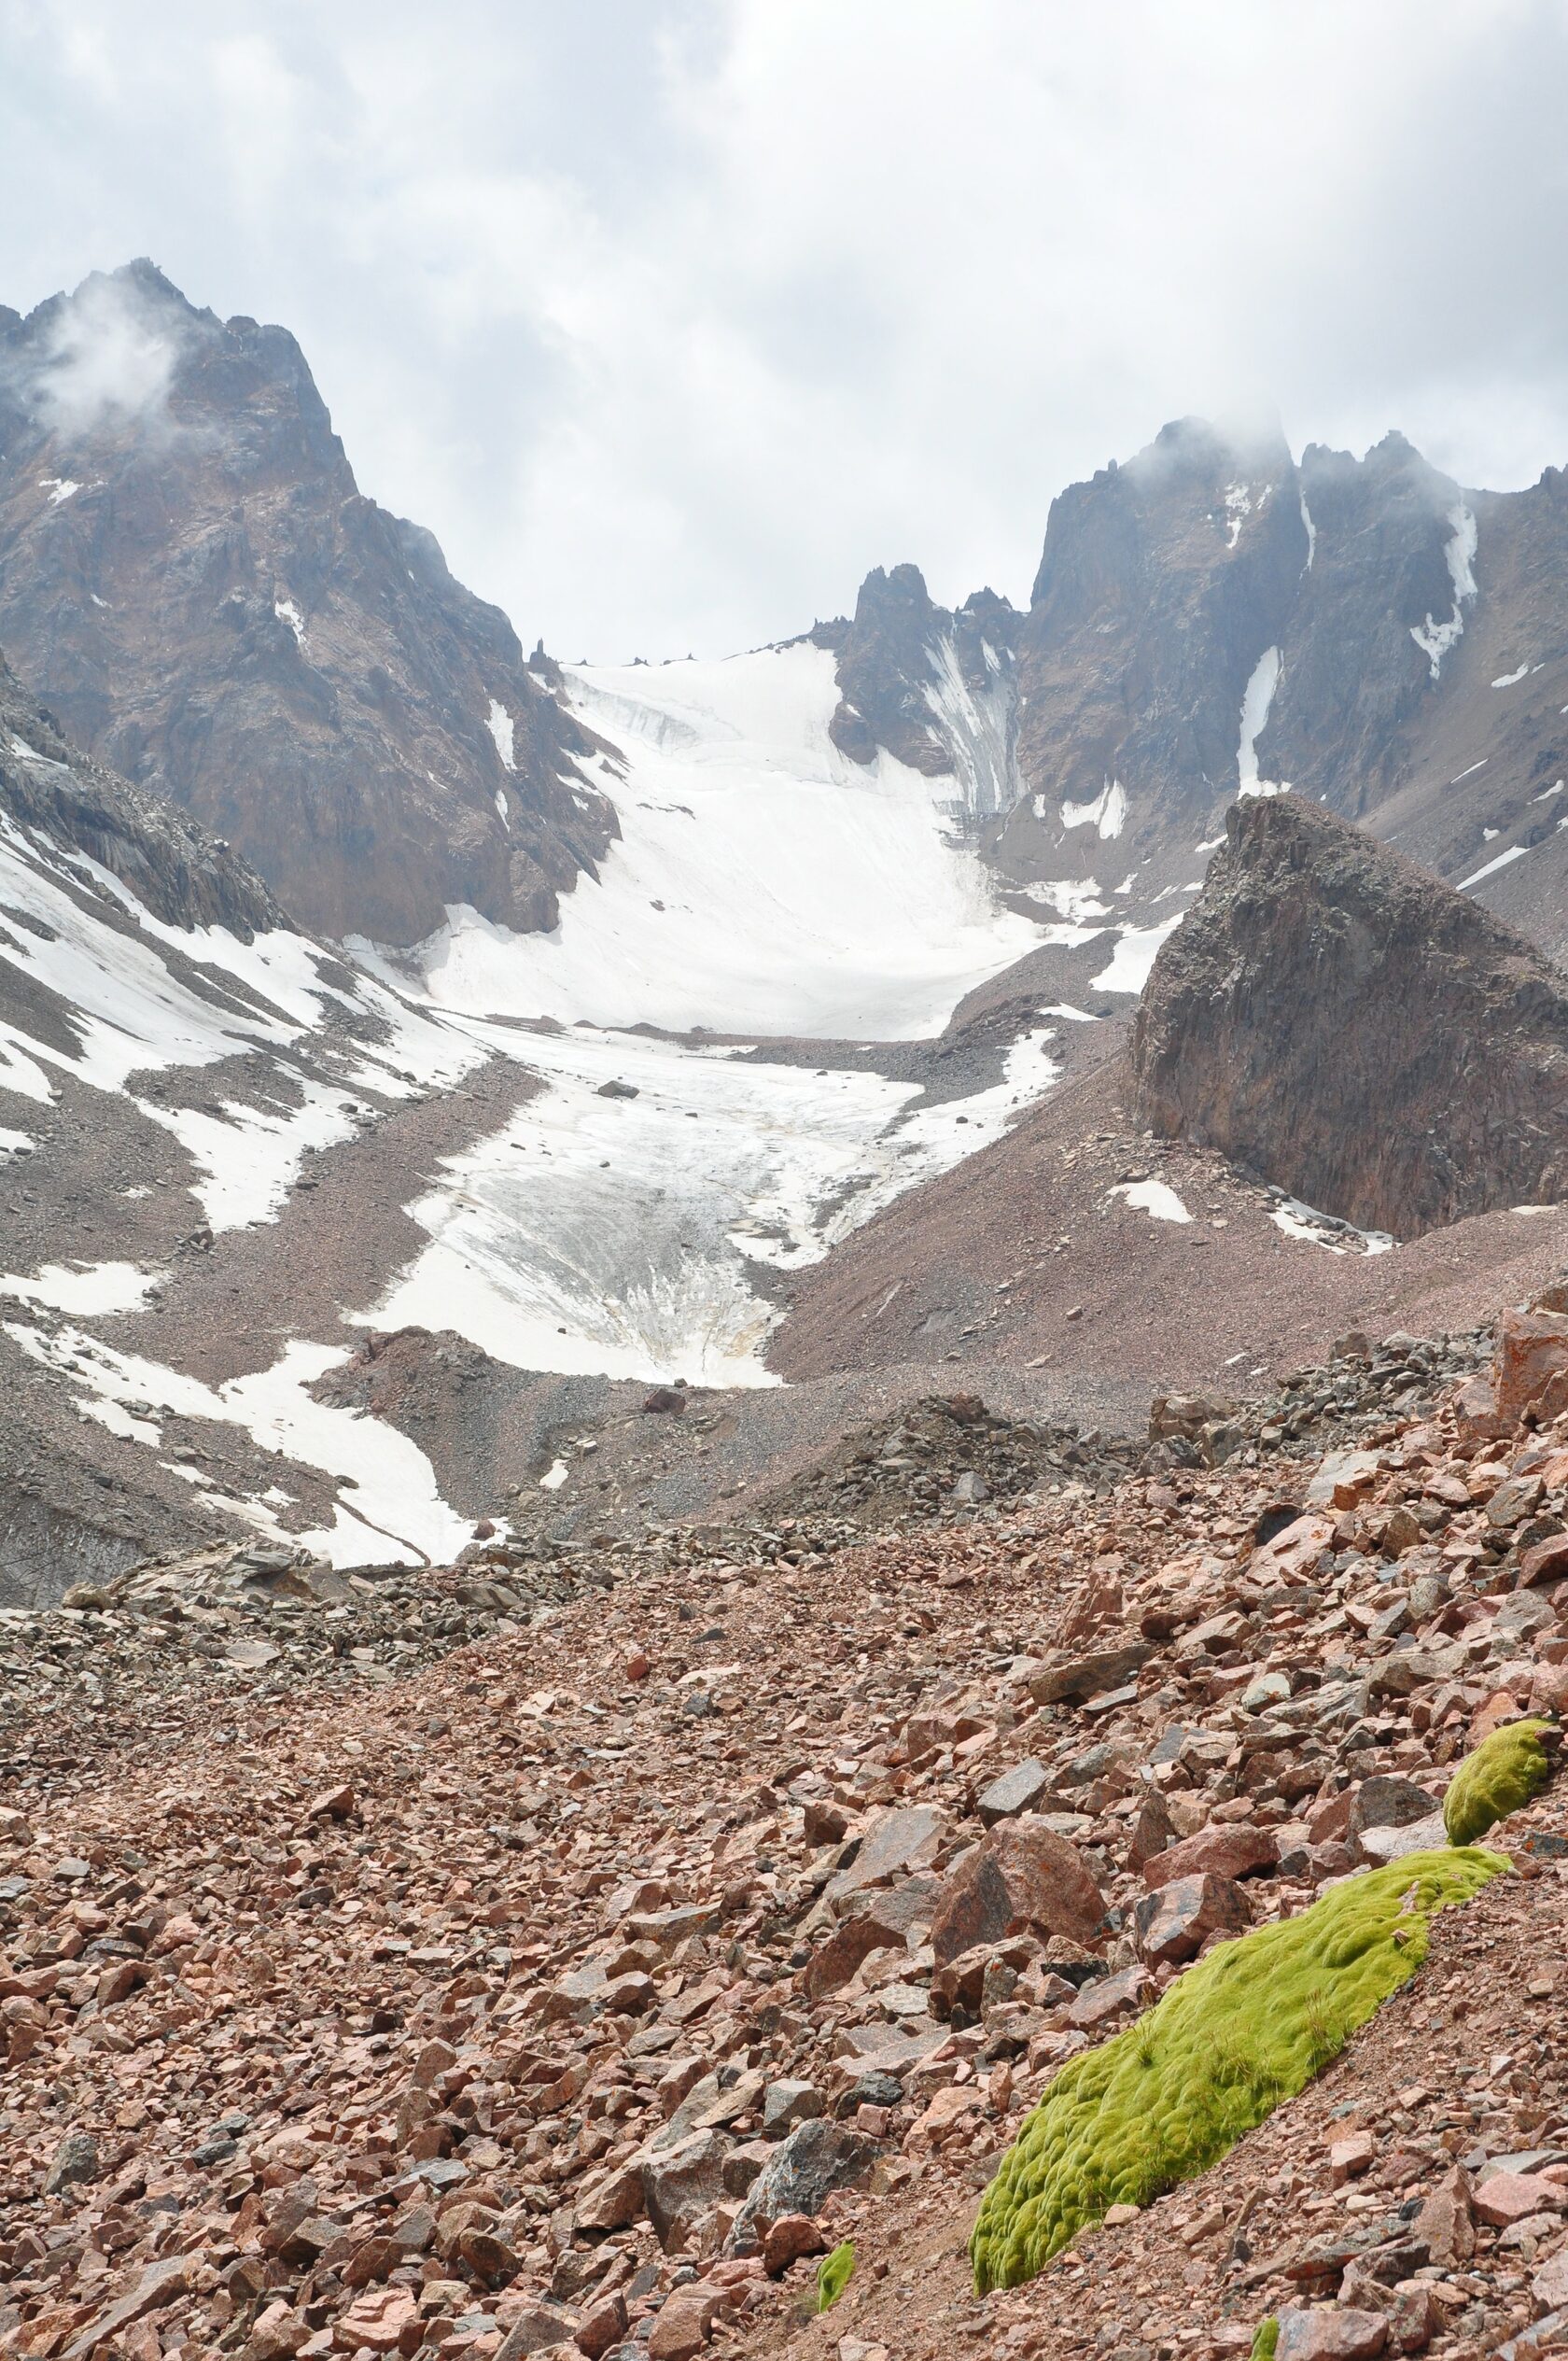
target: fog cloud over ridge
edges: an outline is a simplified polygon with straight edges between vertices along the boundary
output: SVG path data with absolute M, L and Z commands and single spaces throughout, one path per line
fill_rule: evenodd
M 1287 436 L 1362 449 L 1395 425 L 1462 482 L 1509 487 L 1568 457 L 1568 302 L 1555 263 L 1568 223 L 1558 119 L 1568 58 L 1568 7 L 1548 0 L 1308 0 L 1287 11 L 1244 0 L 1132 1 L 1096 15 L 1026 0 L 451 0 L 439 23 L 410 0 L 280 0 L 262 16 L 181 0 L 0 0 L 0 301 L 24 308 L 134 254 L 150 254 L 197 305 L 281 321 L 299 335 L 366 491 L 435 530 L 456 570 L 565 657 L 721 652 L 791 632 L 848 604 L 866 568 L 914 556 L 948 600 L 985 582 L 1026 598 L 1052 494 L 1186 414 L 1281 417 Z M 160 397 L 158 341 L 111 318 L 100 341 L 59 355 L 61 418 Z

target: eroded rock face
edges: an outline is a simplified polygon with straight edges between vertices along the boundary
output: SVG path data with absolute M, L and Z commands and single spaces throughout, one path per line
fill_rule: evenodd
M 1158 1133 L 1217 1148 L 1312 1205 L 1359 1225 L 1404 1237 L 1502 1205 L 1555 1202 L 1568 1183 L 1568 982 L 1560 969 L 1486 911 L 1325 812 L 1286 796 L 1239 802 L 1226 816 L 1226 841 L 1186 922 L 1161 949 L 1135 1023 L 1131 1050 L 1139 1119 Z
M 191 928 L 219 924 L 243 938 L 287 922 L 273 895 L 229 845 L 211 839 L 183 814 L 135 790 L 67 745 L 50 715 L 27 695 L 0 653 L 0 809 L 15 823 L 73 851 L 84 853 L 113 875 L 162 923 Z
M 236 846 L 307 928 L 408 944 L 434 931 L 454 901 L 522 930 L 553 925 L 559 895 L 600 857 L 618 830 L 610 806 L 573 764 L 591 743 L 526 664 L 510 623 L 452 578 L 433 536 L 364 498 L 297 344 L 284 330 L 196 310 L 150 263 L 138 262 L 21 316 L 0 311 L 0 643 L 77 745 Z M 106 340 L 131 360 L 107 393 L 95 360 Z

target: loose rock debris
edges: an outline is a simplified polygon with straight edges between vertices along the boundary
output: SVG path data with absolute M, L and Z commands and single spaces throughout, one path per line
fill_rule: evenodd
M 139 1610 L 164 1567 L 104 1601 L 31 1619 L 0 1825 L 0 2340 L 29 2355 L 519 2354 L 552 2348 L 659 2361 L 721 2349 L 926 2356 L 953 2352 L 1242 2354 L 1268 2315 L 1286 2353 L 1533 2354 L 1568 2343 L 1568 2093 L 1560 2003 L 1568 1843 L 1558 1783 L 1493 1834 L 1515 1870 L 1435 1925 L 1428 1964 L 1323 2074 L 1199 2179 L 1085 2233 L 1031 2284 L 975 2303 L 963 2251 L 981 2188 L 1058 2064 L 1135 2018 L 1211 1942 L 1306 1906 L 1331 1878 L 1430 1846 L 1454 1765 L 1491 1728 L 1562 1710 L 1568 1673 L 1568 1320 L 1551 1310 L 1503 1322 L 1496 1368 L 1308 1463 L 1169 1447 L 1105 1491 L 1071 1478 L 963 1523 L 771 1556 L 628 1553 L 609 1589 L 567 1584 L 554 1566 L 457 1567 L 430 1586 L 439 1629 L 398 1653 L 413 1578 L 359 1660 L 315 1639 L 345 1601 L 255 1602 L 312 1571 L 215 1560 L 173 1582 L 203 1614 Z M 858 2266 L 832 2312 L 811 2317 L 818 2257 L 848 2239 Z M 120 1669 L 85 1685 L 95 1650 Z

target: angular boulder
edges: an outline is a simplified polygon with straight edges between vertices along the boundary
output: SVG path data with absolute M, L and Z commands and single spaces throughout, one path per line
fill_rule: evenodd
M 1152 1964 L 1177 1962 L 1193 1959 L 1210 1935 L 1239 1933 L 1251 1924 L 1251 1911 L 1244 1892 L 1234 1880 L 1208 1871 L 1171 1880 L 1145 1896 L 1136 1907 L 1134 1939 L 1141 1959 Z
M 931 1941 L 936 1965 L 939 1969 L 976 1945 L 996 1944 L 1028 1930 L 1089 1946 L 1096 1940 L 1104 1918 L 1104 1900 L 1091 1873 L 1073 1845 L 1035 1822 L 1024 1819 L 994 1828 L 949 1877 L 932 1924 Z

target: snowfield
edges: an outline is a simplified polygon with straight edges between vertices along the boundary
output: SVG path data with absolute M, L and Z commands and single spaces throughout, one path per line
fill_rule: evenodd
M 1039 937 L 1029 921 L 1001 908 L 979 857 L 955 838 L 951 805 L 966 795 L 964 780 L 930 780 L 882 753 L 873 767 L 849 762 L 827 735 L 838 694 L 832 653 L 805 643 L 715 662 L 567 669 L 567 702 L 586 725 L 623 752 L 625 766 L 601 757 L 590 774 L 617 807 L 623 833 L 594 878 L 580 878 L 553 934 L 518 935 L 461 906 L 420 953 L 431 1001 L 473 1015 L 550 1016 L 561 1022 L 831 1038 L 917 1038 L 939 1031 L 962 994 L 1029 949 Z M 966 792 L 992 793 L 987 766 L 977 758 Z M 951 680 L 933 684 L 957 703 Z

